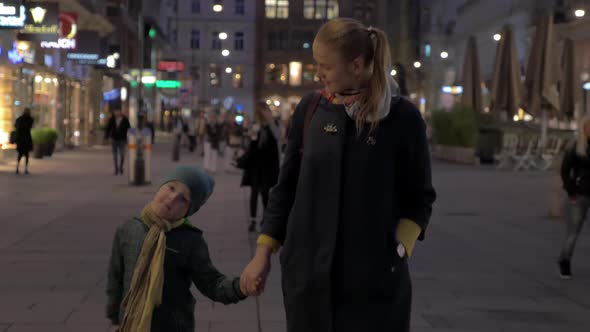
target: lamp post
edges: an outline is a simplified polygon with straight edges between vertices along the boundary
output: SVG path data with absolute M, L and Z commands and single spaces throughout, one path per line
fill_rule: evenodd
M 144 64 L 144 32 L 143 15 L 141 12 L 138 16 L 138 33 L 139 49 L 140 49 L 138 89 L 138 98 L 137 106 L 138 110 L 137 125 L 137 141 L 136 148 L 137 154 L 134 167 L 134 185 L 140 186 L 145 184 L 145 162 L 143 154 L 143 140 L 144 110 L 142 82 L 142 76 Z

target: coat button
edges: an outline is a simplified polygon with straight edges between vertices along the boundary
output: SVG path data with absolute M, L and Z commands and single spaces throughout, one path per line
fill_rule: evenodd
M 391 270 L 392 273 L 395 272 L 395 267 L 392 267 Z

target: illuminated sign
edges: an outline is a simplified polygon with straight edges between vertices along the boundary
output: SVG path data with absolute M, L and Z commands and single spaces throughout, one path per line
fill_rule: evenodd
M 179 72 L 184 71 L 185 67 L 184 62 L 178 61 L 160 61 L 158 65 L 158 70 L 163 71 L 173 71 Z
M 0 0 L 0 28 L 22 28 L 25 26 L 26 16 L 26 8 L 22 5 L 22 1 L 19 0 L 5 1 Z
M 183 84 L 179 81 L 173 80 L 157 80 L 156 83 L 156 87 L 159 88 L 180 88 L 182 85 Z
M 59 25 L 58 2 L 32 1 L 28 1 L 27 3 L 29 7 L 23 31 L 18 36 L 18 40 L 39 41 L 58 41 L 59 33 L 60 32 Z
M 41 48 L 62 49 L 77 49 L 77 44 L 76 39 L 78 31 L 77 24 L 78 15 L 76 13 L 62 12 L 59 15 L 59 28 L 60 28 L 58 41 L 41 41 Z
M 94 65 L 99 64 L 99 60 L 105 57 L 101 55 L 100 48 L 100 39 L 96 31 L 87 31 L 81 30 L 76 32 L 77 39 L 76 44 L 76 51 L 68 51 L 67 55 L 67 59 L 77 61 L 78 64 L 90 65 Z
M 35 24 L 41 24 L 44 22 L 45 16 L 47 12 L 47 9 L 40 7 L 36 7 L 31 9 L 30 10 L 31 14 L 33 18 Z

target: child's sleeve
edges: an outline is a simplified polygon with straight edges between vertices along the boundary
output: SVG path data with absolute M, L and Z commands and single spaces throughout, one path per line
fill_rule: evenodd
M 106 290 L 107 296 L 107 306 L 106 310 L 107 318 L 115 325 L 119 325 L 119 319 L 120 305 L 122 301 L 123 291 L 123 281 L 124 275 L 123 258 L 123 254 L 121 250 L 120 236 L 120 229 L 117 229 L 114 239 L 112 247 L 111 255 L 108 272 L 108 277 Z
M 196 241 L 192 251 L 190 260 L 191 274 L 191 278 L 200 292 L 211 300 L 225 304 L 236 303 L 246 298 L 240 289 L 240 278 L 235 278 L 231 279 L 220 273 L 213 265 L 211 261 L 207 245 L 201 236 L 200 241 Z

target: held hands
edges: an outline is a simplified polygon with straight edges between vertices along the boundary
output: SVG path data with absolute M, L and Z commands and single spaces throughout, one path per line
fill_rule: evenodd
M 271 266 L 270 261 L 271 249 L 263 245 L 259 245 L 253 258 L 243 271 L 240 280 L 240 288 L 243 294 L 249 296 L 259 296 L 264 291 L 266 280 L 270 271 Z

